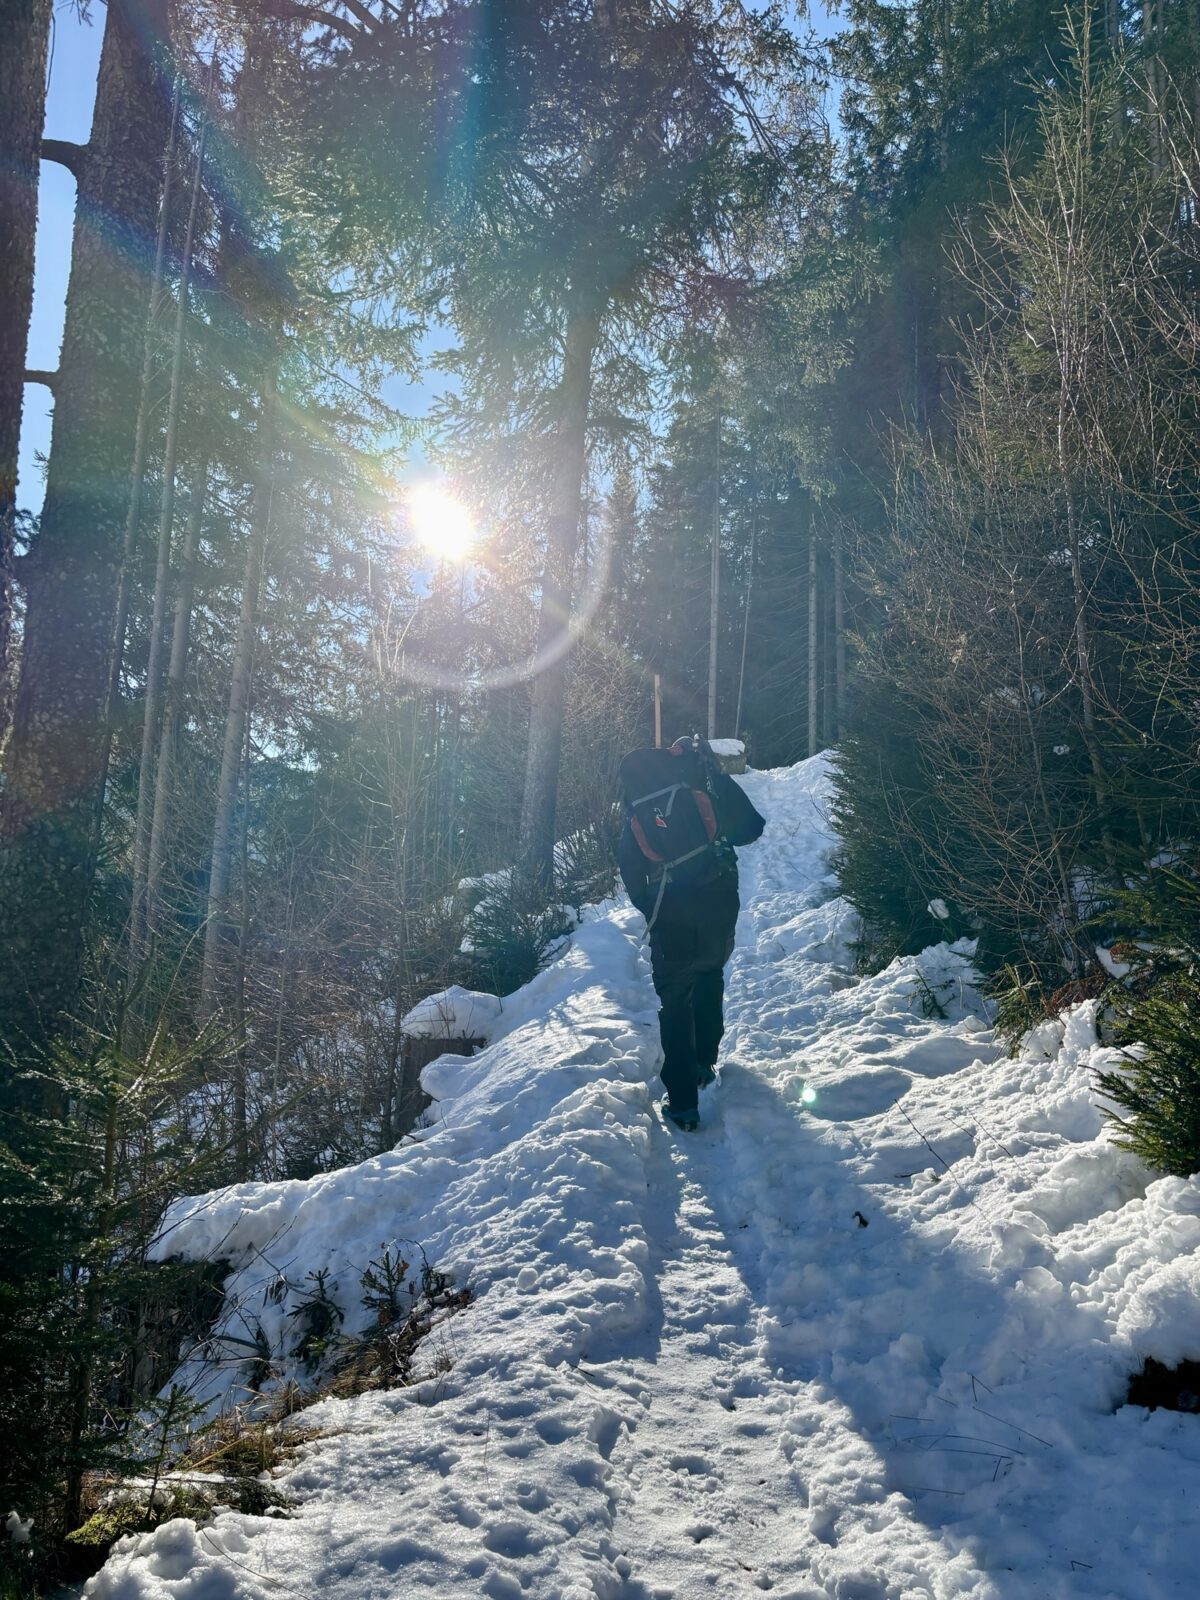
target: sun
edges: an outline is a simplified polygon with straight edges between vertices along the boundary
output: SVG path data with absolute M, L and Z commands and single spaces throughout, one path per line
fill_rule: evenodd
M 467 560 L 476 542 L 477 532 L 471 513 L 442 483 L 428 480 L 411 485 L 406 492 L 405 501 L 411 530 L 422 545 L 442 560 L 455 563 Z

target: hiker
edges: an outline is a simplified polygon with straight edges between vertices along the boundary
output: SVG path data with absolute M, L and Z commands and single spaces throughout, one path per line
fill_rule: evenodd
M 732 952 L 739 906 L 738 871 L 734 848 L 757 841 L 766 823 L 739 785 L 722 770 L 707 741 L 694 734 L 668 747 L 634 751 L 619 766 L 625 805 L 625 823 L 619 844 L 619 868 L 630 899 L 647 919 L 654 986 L 660 1001 L 659 1019 L 663 1058 L 661 1076 L 668 1095 L 661 1112 L 670 1125 L 690 1131 L 698 1126 L 698 1090 L 715 1080 L 715 1067 L 723 1030 L 724 968 Z

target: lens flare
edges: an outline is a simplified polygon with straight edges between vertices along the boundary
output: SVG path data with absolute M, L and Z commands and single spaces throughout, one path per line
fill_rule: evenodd
M 810 1084 L 805 1084 L 801 1092 L 800 1098 L 803 1103 L 807 1105 L 814 1103 L 817 1097 L 816 1090 Z
M 412 485 L 407 491 L 405 501 L 409 524 L 414 535 L 423 546 L 443 561 L 462 562 L 468 559 L 476 541 L 477 533 L 471 513 L 443 484 L 435 481 L 423 481 Z

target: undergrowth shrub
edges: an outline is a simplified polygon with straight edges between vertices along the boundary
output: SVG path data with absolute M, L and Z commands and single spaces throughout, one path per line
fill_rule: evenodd
M 468 986 L 500 995 L 510 994 L 527 983 L 548 964 L 559 941 L 570 932 L 574 921 L 568 909 L 557 902 L 548 903 L 544 891 L 515 871 L 498 882 L 490 883 L 466 919 L 467 934 L 462 955 L 463 980 Z
M 317 1436 L 310 1430 L 284 1429 L 274 1420 L 251 1422 L 237 1409 L 200 1430 L 166 1476 L 155 1475 L 151 1488 L 115 1483 L 98 1476 L 89 1486 L 90 1513 L 84 1523 L 67 1535 L 66 1542 L 75 1559 L 76 1573 L 98 1570 L 117 1540 L 132 1533 L 149 1531 L 175 1518 L 184 1517 L 203 1523 L 219 1504 L 251 1516 L 288 1515 L 293 1502 L 270 1482 L 271 1475 L 292 1458 L 306 1441 Z
M 842 741 L 834 766 L 834 816 L 840 841 L 835 864 L 841 892 L 863 919 L 857 963 L 861 970 L 878 971 L 897 955 L 914 954 L 945 937 L 947 932 L 929 908 L 937 878 L 914 853 L 911 838 L 933 830 L 934 797 L 915 754 L 914 712 L 895 697 L 883 683 L 868 677 L 859 684 L 856 708 L 857 734 Z
M 1128 1002 L 1124 1008 L 1123 1033 L 1137 1045 L 1128 1049 L 1122 1069 L 1097 1074 L 1098 1089 L 1121 1109 L 1104 1108 L 1106 1116 L 1117 1126 L 1116 1142 L 1167 1175 L 1186 1177 L 1200 1171 L 1200 975 L 1194 967 L 1164 976 L 1146 997 Z
M 1102 1109 L 1117 1128 L 1116 1141 L 1162 1172 L 1184 1178 L 1200 1170 L 1200 863 L 1193 852 L 1168 857 L 1130 880 L 1114 901 L 1113 920 L 1122 935 L 1112 949 L 1131 968 L 1117 992 L 1118 1041 L 1126 1046 L 1125 1063 L 1118 1069 L 1097 1075 L 1098 1087 L 1112 1104 Z
M 1119 1002 L 1123 990 L 1098 966 L 1081 977 L 1057 984 L 1033 968 L 1005 962 L 986 991 L 993 1006 L 994 1026 L 1010 1055 L 1016 1055 L 1025 1036 L 1031 1029 L 1058 1016 L 1068 1008 L 1088 999 L 1101 999 L 1105 1004 L 1099 1020 L 1107 1031 L 1113 1020 L 1112 1006 Z
M 292 1354 L 300 1358 L 307 1373 L 315 1371 L 335 1343 L 345 1315 L 329 1291 L 328 1268 L 306 1273 L 306 1282 L 312 1283 L 312 1289 L 301 1291 L 299 1302 L 288 1314 L 298 1327 L 299 1337 Z
M 414 1275 L 407 1260 L 386 1249 L 381 1258 L 371 1262 L 362 1276 L 363 1303 L 376 1313 L 376 1325 L 349 1344 L 327 1391 L 342 1398 L 375 1389 L 406 1386 L 413 1381 L 416 1350 L 436 1328 L 471 1303 L 470 1288 L 455 1288 L 448 1276 L 422 1258 L 421 1266 Z M 441 1352 L 430 1364 L 431 1372 L 449 1370 L 449 1356 Z
M 556 870 L 560 899 L 576 909 L 611 897 L 615 893 L 618 871 L 618 846 L 623 820 L 619 808 L 614 806 L 601 818 L 572 833 L 556 846 Z

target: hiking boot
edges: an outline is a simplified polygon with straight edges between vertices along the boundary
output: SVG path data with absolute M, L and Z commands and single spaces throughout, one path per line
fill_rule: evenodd
M 705 1064 L 697 1067 L 696 1080 L 698 1089 L 705 1089 L 718 1081 L 718 1076 L 713 1066 Z
M 695 1131 L 699 1125 L 698 1109 L 694 1107 L 675 1109 L 669 1102 L 664 1101 L 661 1106 L 661 1112 L 664 1122 L 668 1125 L 683 1131 Z

